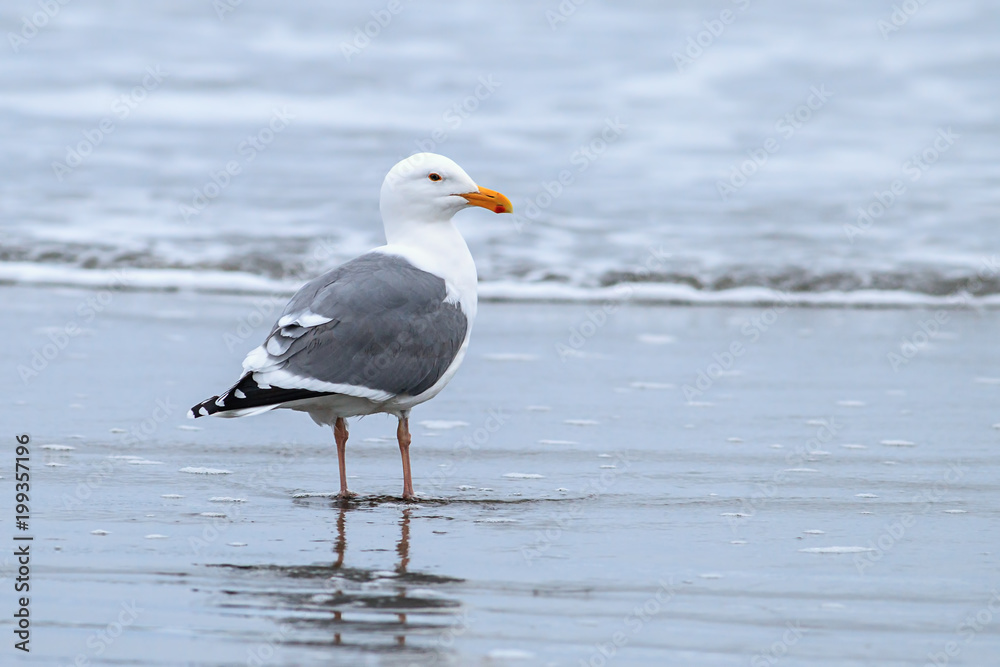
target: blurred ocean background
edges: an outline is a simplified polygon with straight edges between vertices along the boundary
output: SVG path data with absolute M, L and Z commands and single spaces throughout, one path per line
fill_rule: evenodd
M 783 0 L 496 3 L 488 12 L 472 3 L 195 1 L 102 2 L 15 0 L 0 6 L 0 281 L 253 291 L 287 290 L 310 276 L 383 242 L 377 191 L 393 162 L 420 149 L 440 152 L 458 161 L 479 183 L 509 195 L 517 216 L 459 215 L 488 298 L 583 298 L 624 283 L 642 282 L 645 296 L 696 301 L 784 292 L 843 303 L 995 302 L 1000 294 L 1000 53 L 1000 5 L 989 1 L 803 3 Z

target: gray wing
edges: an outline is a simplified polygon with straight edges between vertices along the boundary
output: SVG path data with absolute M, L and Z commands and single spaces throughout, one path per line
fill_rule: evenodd
M 400 257 L 370 252 L 307 283 L 290 301 L 263 345 L 249 355 L 243 366 L 260 384 L 261 380 L 276 387 L 324 391 L 337 384 L 370 390 L 373 398 L 389 398 L 383 395 L 418 395 L 431 387 L 440 379 L 456 357 L 466 337 L 469 321 L 457 303 L 449 302 L 445 280 L 421 270 Z

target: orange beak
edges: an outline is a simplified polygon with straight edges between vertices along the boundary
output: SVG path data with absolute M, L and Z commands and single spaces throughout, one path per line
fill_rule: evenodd
M 483 187 L 479 187 L 477 192 L 463 194 L 457 195 L 466 199 L 470 205 L 482 207 L 497 213 L 511 213 L 513 209 L 511 202 L 507 197 L 500 193 Z

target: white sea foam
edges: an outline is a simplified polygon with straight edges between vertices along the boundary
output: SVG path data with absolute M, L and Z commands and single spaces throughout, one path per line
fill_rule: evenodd
M 424 420 L 419 422 L 420 425 L 432 430 L 446 430 L 468 426 L 470 426 L 468 422 L 453 420 Z

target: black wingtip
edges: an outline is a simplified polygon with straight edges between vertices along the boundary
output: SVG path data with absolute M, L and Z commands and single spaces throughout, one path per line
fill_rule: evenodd
M 292 401 L 322 396 L 331 394 L 324 392 L 318 392 L 300 389 L 285 389 L 278 387 L 269 387 L 263 390 L 253 378 L 252 373 L 247 373 L 234 385 L 220 396 L 213 396 L 194 406 L 188 412 L 189 418 L 196 418 L 251 408 L 269 406 L 275 406 Z

